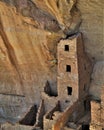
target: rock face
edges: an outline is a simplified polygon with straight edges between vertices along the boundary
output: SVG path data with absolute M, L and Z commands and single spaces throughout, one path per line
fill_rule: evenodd
M 99 61 L 101 62 L 97 62 L 94 67 L 93 72 L 91 79 L 91 83 L 90 94 L 91 94 L 95 97 L 99 99 L 100 98 L 101 98 L 102 87 L 104 84 L 104 79 L 103 81 L 104 77 L 104 61 Z
M 104 64 L 104 38 L 103 40 L 104 35 L 103 31 L 104 21 L 104 0 L 91 0 L 87 1 L 79 0 L 20 0 L 0 0 L 0 123 L 9 122 L 14 123 L 23 118 L 25 113 L 35 104 L 38 109 L 44 90 L 44 86 L 46 86 L 47 80 L 49 84 L 48 91 L 52 91 L 50 95 L 54 97 L 49 101 L 49 105 L 50 106 L 46 105 L 46 111 L 53 107 L 57 102 L 56 98 L 57 94 L 57 45 L 61 39 L 66 39 L 75 34 L 79 32 L 83 32 L 83 39 L 85 46 L 85 50 L 95 66 L 92 74 L 90 86 L 90 95 L 96 99 L 101 99 L 100 93 L 102 84 L 104 86 L 104 70 L 103 72 Z M 10 124 L 5 125 L 1 128 L 5 128 L 5 130 L 12 129 L 20 130 L 22 126 L 16 126 L 11 128 Z M 48 98 L 46 94 L 43 98 Z M 27 129 L 25 127 L 21 129 Z M 32 129 L 30 126 L 28 129 Z
M 41 93 L 39 92 L 43 91 L 43 85 L 44 87 L 46 81 L 48 80 L 53 87 L 54 89 L 56 85 L 56 79 L 55 75 L 56 65 L 55 60 L 56 62 L 55 50 L 57 42 L 60 38 L 60 34 L 52 33 L 47 31 L 36 29 L 32 23 L 32 25 L 27 23 L 26 21 L 31 21 L 31 19 L 27 18 L 26 19 L 19 14 L 16 13 L 16 9 L 15 8 L 5 4 L 5 3 L 0 2 L 0 32 L 0 84 L 0 90 L 1 96 L 5 95 L 6 97 L 11 96 L 12 96 L 15 101 L 14 96 L 17 96 L 17 101 L 18 99 L 19 101 L 18 96 L 22 96 L 20 97 L 26 96 L 25 99 L 29 104 L 34 103 L 36 103 L 34 99 L 38 99 L 36 101 L 39 105 L 39 101 L 41 97 Z M 5 101 L 4 106 L 6 105 L 8 101 Z
M 104 24 L 103 19 L 104 21 L 104 1 L 100 0 L 91 0 L 87 1 L 79 0 L 77 6 L 80 10 L 81 11 L 82 21 L 81 27 L 80 29 L 82 33 L 83 31 L 84 37 L 84 38 L 86 50 L 88 53 L 95 61 L 104 60 L 104 35 L 103 30 L 104 30 L 103 28 Z

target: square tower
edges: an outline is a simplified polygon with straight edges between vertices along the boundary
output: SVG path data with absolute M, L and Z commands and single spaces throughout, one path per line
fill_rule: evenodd
M 76 100 L 80 98 L 81 96 L 81 98 L 86 96 L 88 92 L 90 80 L 90 76 L 92 69 L 92 65 L 90 61 L 86 55 L 84 51 L 84 48 L 82 40 L 82 36 L 80 33 L 74 36 L 69 39 L 65 40 L 61 40 L 58 44 L 57 50 L 58 66 L 58 74 L 57 78 L 58 94 L 59 96 L 64 98 L 68 97 L 68 99 L 72 100 Z

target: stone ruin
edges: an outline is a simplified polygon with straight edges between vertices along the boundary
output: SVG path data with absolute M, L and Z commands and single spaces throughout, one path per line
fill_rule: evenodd
M 78 34 L 73 36 L 68 39 L 63 39 L 58 43 L 57 48 L 57 57 L 58 61 L 57 70 L 57 90 L 56 94 L 52 91 L 52 87 L 49 82 L 50 81 L 47 81 L 44 87 L 44 91 L 42 94 L 42 99 L 39 105 L 34 104 L 25 114 L 21 120 L 14 125 L 19 129 L 17 130 L 21 129 L 25 130 L 27 125 L 27 129 L 34 130 L 85 130 L 89 130 L 89 129 L 93 130 L 93 127 L 95 127 L 99 130 L 103 129 L 104 127 L 102 121 L 103 123 L 103 103 L 102 105 L 103 100 L 100 102 L 92 101 L 92 99 L 89 94 L 89 89 L 90 77 L 92 70 L 92 64 L 85 52 L 84 49 L 82 34 L 80 33 Z M 14 126 L 13 126 L 8 123 L 1 125 L 1 130 L 6 127 L 11 130 L 14 130 Z M 99 115 L 100 118 L 98 122 L 98 120 L 97 115 Z M 97 121 L 98 125 L 98 126 L 94 125 Z M 102 98 L 103 96 L 104 94 L 102 94 Z M 98 111 L 99 108 L 99 113 Z

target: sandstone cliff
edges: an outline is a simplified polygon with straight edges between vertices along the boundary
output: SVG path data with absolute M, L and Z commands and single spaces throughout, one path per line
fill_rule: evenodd
M 104 84 L 104 22 L 104 1 L 102 0 L 48 0 L 0 0 L 0 122 L 11 122 L 13 123 L 21 119 L 28 110 L 34 103 L 39 107 L 40 102 L 43 97 L 44 87 L 47 81 L 49 82 L 52 91 L 54 95 L 57 95 L 57 77 L 57 52 L 56 50 L 58 42 L 62 39 L 66 39 L 71 36 L 79 32 L 83 32 L 83 38 L 85 46 L 85 50 L 88 56 L 93 63 L 94 67 L 91 79 L 90 90 L 90 94 L 96 99 L 100 99 L 101 92 L 101 88 Z M 56 104 L 55 98 L 54 96 L 50 103 L 46 106 L 46 110 L 48 110 Z

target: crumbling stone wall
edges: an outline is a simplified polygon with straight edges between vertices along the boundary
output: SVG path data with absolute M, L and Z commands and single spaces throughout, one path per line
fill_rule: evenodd
M 101 99 L 101 123 L 103 127 L 104 130 L 104 86 L 102 86 Z
M 101 125 L 101 104 L 99 102 L 96 102 L 96 101 L 91 101 L 91 123 L 93 127 L 95 127 L 96 129 L 99 128 L 99 126 Z M 96 127 L 97 127 L 97 128 Z
M 32 130 L 33 127 L 31 126 L 27 126 L 23 125 L 25 126 L 16 124 L 15 125 L 8 123 L 4 123 L 6 124 L 2 124 L 0 128 L 0 130 Z
M 45 110 L 44 101 L 43 99 L 40 103 L 40 105 L 37 112 L 36 119 L 35 127 L 41 127 L 39 128 L 43 129 L 43 118 L 45 114 Z
M 44 119 L 44 123 L 43 121 L 44 125 L 44 129 L 47 130 L 50 128 L 52 128 L 52 126 L 56 121 L 56 120 L 60 114 L 61 112 L 61 105 L 59 101 L 58 102 L 54 108 L 51 108 L 53 109 L 49 111 L 45 114 Z M 55 111 L 57 113 L 55 116 Z M 56 119 L 55 120 L 55 118 L 56 118 Z
M 75 102 L 63 112 L 61 114 L 59 118 L 57 119 L 52 128 L 52 130 L 58 130 L 63 129 L 63 128 L 67 123 L 69 121 L 74 122 L 78 122 L 81 117 L 86 113 L 84 113 L 85 111 L 83 105 L 83 103 L 78 101 L 76 102 Z
M 103 34 L 104 36 L 102 25 L 104 24 L 103 19 L 103 8 L 104 0 L 87 0 L 89 1 L 81 0 L 21 0 L 0 0 L 0 90 L 1 94 L 7 94 L 16 95 L 26 97 L 26 101 L 22 106 L 27 109 L 27 108 L 35 103 L 39 105 L 39 103 L 43 95 L 41 95 L 44 89 L 43 85 L 47 80 L 51 81 L 52 88 L 56 88 L 56 72 L 57 74 L 56 67 L 56 53 L 57 41 L 60 41 L 60 39 L 67 38 L 64 40 L 68 40 L 68 37 L 78 32 L 80 25 L 82 19 L 82 22 L 80 30 L 84 33 L 84 37 L 85 45 L 87 52 L 94 62 L 101 60 L 104 60 L 104 53 Z M 78 83 L 76 83 L 77 89 L 76 95 L 74 95 L 74 101 L 72 97 L 72 103 L 80 96 L 81 97 L 88 93 L 90 72 L 86 71 L 85 73 L 81 70 L 88 68 L 90 71 L 90 64 L 87 64 L 87 66 L 83 66 L 83 63 L 85 63 L 83 55 L 79 55 L 79 61 L 76 62 L 78 68 L 78 64 L 81 64 L 80 68 L 78 72 L 83 74 L 79 75 L 79 80 L 80 85 L 78 87 Z M 50 101 L 48 106 L 53 102 L 60 100 L 64 109 L 64 103 L 66 108 L 70 103 L 69 96 L 73 92 L 71 87 L 69 85 L 68 90 L 63 91 L 64 88 L 62 88 L 62 92 L 59 93 L 66 94 L 61 96 L 61 94 L 56 98 Z M 4 102 L 1 100 L 1 115 L 2 111 L 2 108 L 8 112 L 8 115 L 12 115 L 10 111 L 16 107 L 5 104 L 4 109 L 2 106 Z M 20 118 L 20 113 L 15 113 L 17 112 L 17 110 L 13 110 L 14 114 Z M 10 121 L 12 120 L 5 116 L 2 120 Z M 78 53 L 82 52 L 81 45 L 80 47 Z M 21 108 L 19 104 L 18 110 L 20 112 Z M 47 98 L 45 102 L 51 100 L 48 96 L 49 100 Z M 99 88 L 99 83 L 95 83 Z M 102 108 L 104 103 L 100 103 Z M 71 61 L 65 60 L 66 63 Z M 74 67 L 73 63 L 69 63 Z M 70 66 L 68 66 L 68 70 L 70 70 Z M 77 78 L 73 76 L 73 80 Z M 66 84 L 70 82 L 66 81 L 65 80 Z M 73 81 L 71 84 L 75 85 Z M 15 99 L 14 97 L 9 100 Z M 12 6 L 8 6 L 11 4 L 12 2 Z M 47 107 L 47 111 L 50 107 Z M 66 98 L 67 91 L 68 94 Z M 27 106 L 24 104 L 27 103 Z M 103 81 L 103 77 L 101 80 Z M 6 4 L 2 3 L 5 2 Z M 96 86 L 93 87 L 96 88 Z M 103 114 L 103 108 L 102 111 Z

